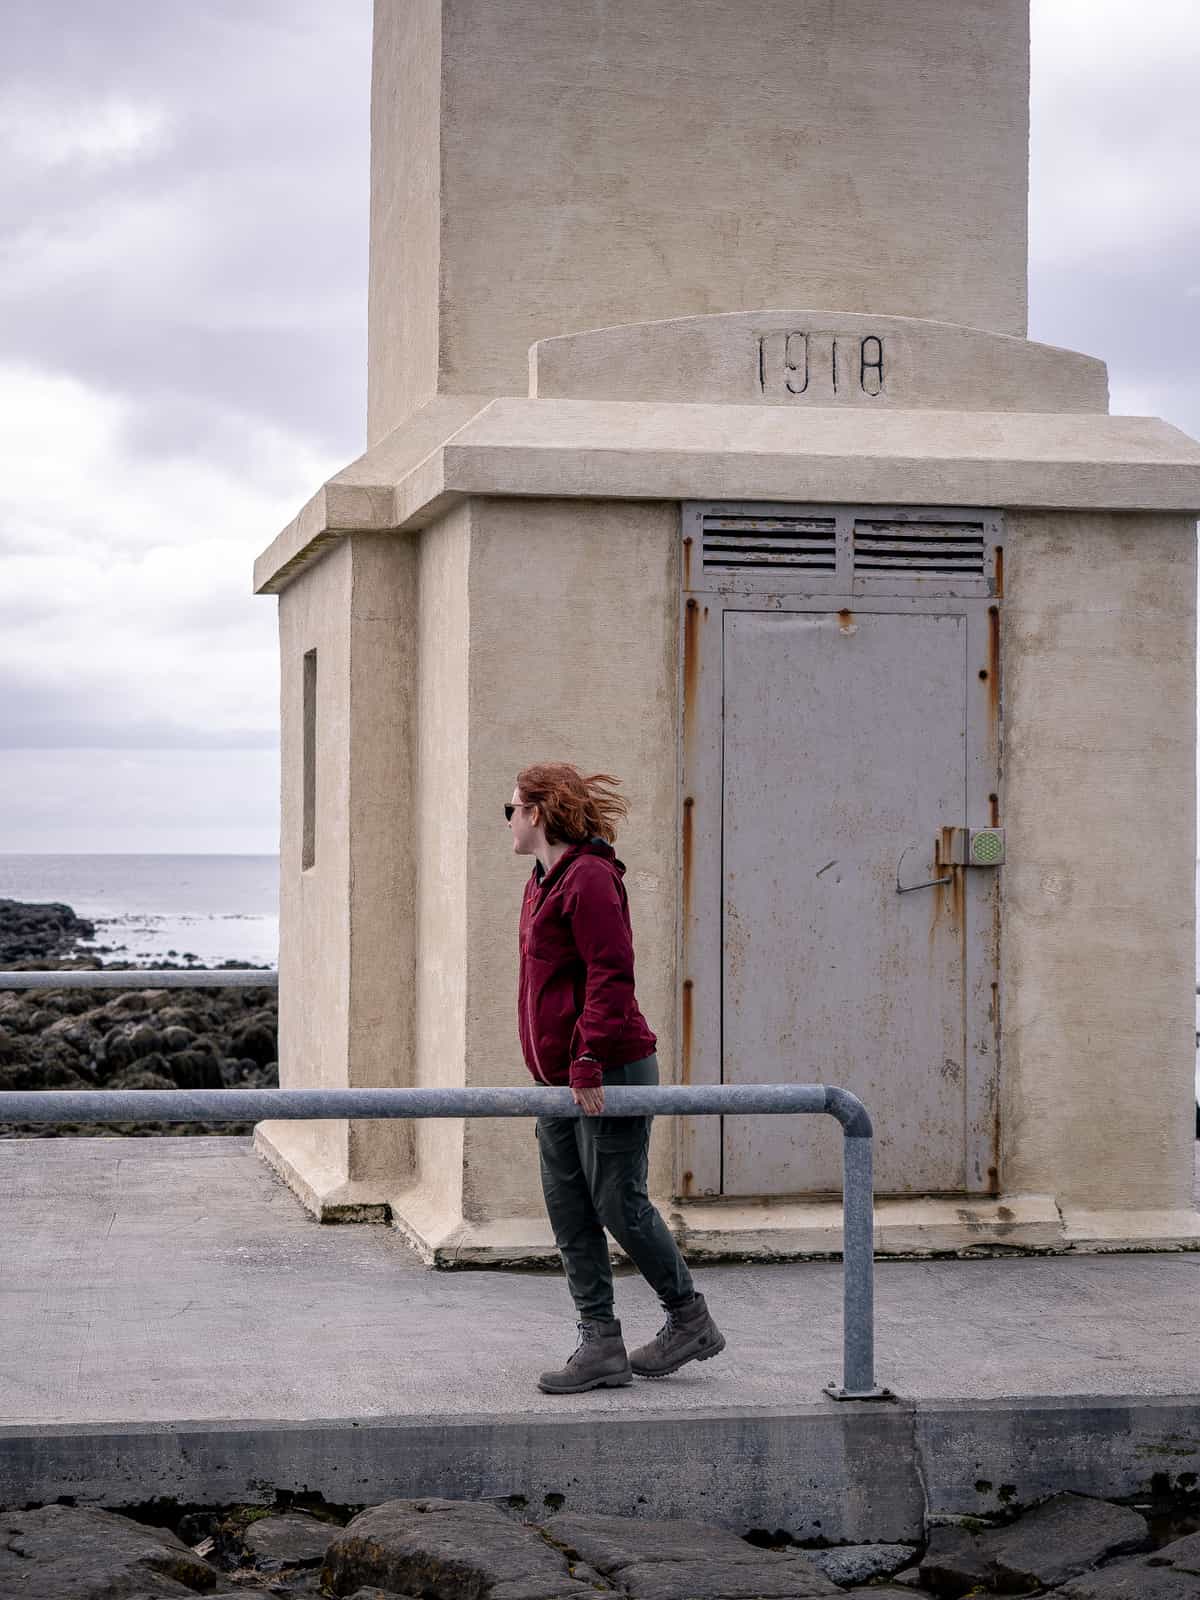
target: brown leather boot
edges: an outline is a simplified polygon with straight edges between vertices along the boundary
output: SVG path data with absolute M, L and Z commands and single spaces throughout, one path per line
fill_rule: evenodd
M 542 1373 L 538 1381 L 539 1390 L 548 1393 L 575 1393 L 602 1386 L 615 1387 L 632 1383 L 632 1372 L 624 1344 L 619 1319 L 608 1322 L 584 1320 L 578 1323 L 579 1343 L 563 1368 Z
M 706 1360 L 722 1352 L 726 1342 L 710 1315 L 703 1295 L 697 1292 L 693 1301 L 687 1305 L 668 1312 L 666 1321 L 654 1339 L 630 1353 L 629 1360 L 633 1373 L 647 1377 L 661 1377 L 674 1372 L 692 1360 Z

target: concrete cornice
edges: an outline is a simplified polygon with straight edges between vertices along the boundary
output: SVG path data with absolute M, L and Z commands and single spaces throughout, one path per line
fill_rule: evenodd
M 747 405 L 444 396 L 432 401 L 370 451 L 331 479 L 254 563 L 255 592 L 278 592 L 334 540 L 351 531 L 414 531 L 466 496 L 656 500 L 723 499 L 988 506 L 1008 510 L 1200 511 L 1200 444 L 1158 418 L 1079 413 L 824 409 Z

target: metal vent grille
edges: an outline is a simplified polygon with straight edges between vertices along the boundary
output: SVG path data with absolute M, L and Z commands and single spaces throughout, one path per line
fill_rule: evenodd
M 703 520 L 703 565 L 705 570 L 719 572 L 753 568 L 801 569 L 831 573 L 837 569 L 836 518 L 832 516 L 762 516 L 731 514 L 705 516 Z
M 855 574 L 890 574 L 896 577 L 983 577 L 985 573 L 985 528 L 982 522 L 919 521 L 855 519 L 853 530 L 853 561 Z

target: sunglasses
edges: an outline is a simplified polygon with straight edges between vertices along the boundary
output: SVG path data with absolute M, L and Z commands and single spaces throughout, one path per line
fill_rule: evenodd
M 521 803 L 517 805 L 510 803 L 505 803 L 504 808 L 505 821 L 511 821 L 513 815 L 516 810 L 529 808 L 537 803 Z

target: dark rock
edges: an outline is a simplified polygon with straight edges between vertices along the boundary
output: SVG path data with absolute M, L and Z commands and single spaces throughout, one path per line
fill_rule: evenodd
M 169 1530 L 148 1527 L 106 1510 L 50 1505 L 26 1511 L 0 1510 L 0 1593 L 30 1600 L 109 1600 L 113 1596 L 143 1595 L 148 1600 L 167 1600 L 213 1590 L 217 1576 L 212 1567 L 196 1556 Z
M 0 967 L 9 970 L 35 967 L 70 954 L 79 940 L 94 938 L 95 924 L 77 917 L 70 906 L 60 903 L 30 903 L 0 898 Z
M 1200 1533 L 1194 1533 L 1160 1548 L 1152 1553 L 1129 1560 L 1115 1561 L 1101 1570 L 1075 1579 L 1056 1592 L 1068 1600 L 1195 1600 L 1200 1594 Z
M 916 1547 L 900 1544 L 884 1544 L 874 1543 L 848 1546 L 805 1552 L 812 1564 L 834 1582 L 841 1585 L 864 1584 L 881 1577 L 890 1577 L 912 1562 L 916 1554 Z
M 107 1009 L 121 1013 L 141 1013 L 148 1009 L 148 991 L 134 990 L 122 990 L 111 1000 L 107 1004 Z
M 417 1597 L 401 1594 L 397 1591 L 387 1590 L 372 1586 L 358 1588 L 346 1600 L 417 1600 Z
M 275 1568 L 292 1565 L 308 1565 L 322 1563 L 331 1540 L 341 1531 L 340 1526 L 296 1511 L 257 1519 L 248 1526 L 243 1537 L 244 1546 L 258 1568 Z
M 980 1583 L 1010 1590 L 1040 1586 L 1053 1587 L 1094 1567 L 1106 1557 L 1143 1546 L 1149 1532 L 1144 1518 L 1130 1509 L 1074 1494 L 1061 1494 L 1042 1503 L 1009 1525 L 976 1534 L 960 1527 L 935 1528 L 920 1569 L 923 1582 L 936 1594 L 954 1599 Z
M 257 1066 L 265 1065 L 277 1059 L 276 1031 L 256 1020 L 240 1028 L 235 1029 L 231 1036 L 231 1050 L 241 1057 L 249 1057 Z
M 117 1090 L 173 1090 L 178 1086 L 163 1071 L 155 1071 L 149 1062 L 137 1062 L 113 1077 L 105 1087 Z
M 646 1519 L 571 1513 L 560 1514 L 544 1524 L 545 1532 L 552 1541 L 608 1576 L 638 1562 L 689 1560 L 712 1556 L 730 1562 L 758 1562 L 765 1553 L 731 1532 L 695 1521 Z
M 557 1596 L 593 1599 L 595 1590 L 570 1578 L 564 1556 L 546 1543 L 537 1529 L 518 1524 L 491 1504 L 426 1499 L 389 1501 L 363 1511 L 333 1537 L 322 1570 L 322 1580 L 338 1595 L 345 1596 L 363 1585 L 433 1596 L 440 1600 L 516 1600 L 550 1600 Z
M 163 1046 L 167 1051 L 172 1053 L 189 1048 L 194 1041 L 196 1036 L 190 1028 L 176 1024 L 171 1024 L 163 1028 Z
M 196 1088 L 218 1088 L 224 1086 L 220 1061 L 208 1048 L 202 1047 L 183 1050 L 170 1057 L 165 1069 L 172 1077 L 174 1087 L 191 1089 Z
M 842 1595 L 842 1591 L 802 1556 L 755 1550 L 750 1561 L 712 1557 L 690 1560 L 648 1560 L 621 1568 L 618 1583 L 635 1600 L 807 1600 L 811 1597 Z
M 919 1568 L 922 1581 L 934 1594 L 952 1600 L 987 1582 L 992 1573 L 992 1567 L 986 1549 L 980 1545 L 981 1536 L 961 1527 L 939 1526 L 931 1530 L 926 1551 Z
M 134 1060 L 134 1052 L 130 1042 L 127 1029 L 121 1025 L 111 1029 L 102 1039 L 99 1054 L 100 1058 L 108 1067 L 118 1070 L 129 1065 Z
M 899 1587 L 894 1582 L 880 1586 L 860 1587 L 840 1591 L 843 1600 L 913 1600 L 914 1589 L 910 1587 Z
M 158 1029 L 146 1023 L 138 1023 L 129 1031 L 128 1041 L 135 1060 L 153 1054 L 161 1054 L 164 1043 L 162 1034 Z

